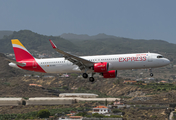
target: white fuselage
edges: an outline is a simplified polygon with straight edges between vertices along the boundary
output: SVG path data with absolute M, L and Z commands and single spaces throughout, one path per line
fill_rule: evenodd
M 171 62 L 167 59 L 162 57 L 162 55 L 154 53 L 135 53 L 133 54 L 124 54 L 106 55 L 87 56 L 82 56 L 80 57 L 96 63 L 101 62 L 106 62 L 110 63 L 111 67 L 110 70 L 120 70 L 133 69 L 137 69 L 154 68 L 161 67 L 169 64 Z M 74 64 L 64 58 L 49 58 L 47 59 L 36 59 L 37 62 L 42 69 L 48 73 L 66 73 L 77 72 L 81 72 L 81 71 L 77 65 L 72 65 Z M 159 56 L 161 57 L 158 57 Z

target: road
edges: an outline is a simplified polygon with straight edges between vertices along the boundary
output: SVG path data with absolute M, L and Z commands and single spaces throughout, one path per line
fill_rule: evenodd
M 175 111 L 173 111 L 170 113 L 169 120 L 174 120 L 172 119 L 173 115 L 173 112 Z

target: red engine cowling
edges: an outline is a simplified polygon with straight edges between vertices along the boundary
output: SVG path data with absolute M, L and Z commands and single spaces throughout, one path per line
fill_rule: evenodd
M 116 78 L 117 76 L 117 70 L 112 70 L 110 71 L 109 71 L 105 73 L 103 73 L 103 77 L 106 78 Z
M 109 63 L 105 62 L 98 62 L 100 63 L 95 63 L 94 66 L 94 72 L 103 73 L 110 71 L 109 70 Z

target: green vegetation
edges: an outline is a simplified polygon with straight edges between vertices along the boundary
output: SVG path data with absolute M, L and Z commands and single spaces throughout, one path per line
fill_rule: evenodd
M 156 117 L 158 116 L 155 115 L 151 116 L 151 118 L 158 118 Z
M 95 113 L 91 115 L 93 116 L 91 117 L 100 118 L 106 117 L 102 114 Z
M 4 82 L 3 85 L 8 86 L 10 86 L 10 83 L 6 82 Z
M 78 47 L 69 41 L 59 37 L 47 36 L 38 34 L 33 32 L 29 30 L 21 30 L 17 32 L 12 32 L 14 33 L 8 36 L 4 36 L 1 40 L 0 38 L 1 43 L 0 48 L 0 52 L 7 53 L 13 53 L 13 50 L 11 46 L 11 39 L 19 39 L 32 54 L 35 51 L 43 52 L 44 53 L 48 53 L 49 50 L 51 55 L 51 52 L 53 52 L 52 48 L 48 40 L 51 39 L 57 44 L 55 45 L 59 45 L 58 47 L 62 49 L 63 50 L 68 51 L 72 51 L 74 52 L 79 51 Z M 10 49 L 5 49 L 8 48 Z M 69 44 L 69 48 L 68 46 Z
M 88 108 L 60 108 L 58 109 L 53 109 L 47 110 L 49 109 L 43 109 L 39 111 L 31 112 L 23 114 L 0 114 L 0 120 L 9 119 L 13 119 L 17 120 L 22 119 L 37 119 L 38 117 L 41 118 L 48 118 L 50 116 L 55 116 L 57 114 L 63 115 L 67 114 L 71 111 L 81 110 L 84 111 L 77 114 L 75 115 L 78 116 L 88 117 L 103 118 L 121 118 L 121 116 L 117 115 L 105 116 L 101 114 L 95 113 L 91 115 L 93 116 L 86 114 L 88 113 L 83 110 L 86 109 L 90 109 Z M 118 110 L 114 110 L 114 113 L 121 112 L 123 111 Z
M 28 100 L 29 100 L 29 97 L 23 97 L 23 99 Z
M 74 116 L 80 116 L 87 117 L 87 115 L 88 117 L 87 112 L 80 112 Z
M 113 109 L 112 112 L 114 113 L 123 112 L 121 110 L 117 109 Z
M 138 86 L 145 89 L 154 89 L 156 91 L 165 91 L 176 90 L 176 85 L 172 84 L 164 83 L 166 84 L 160 83 L 149 83 L 151 84 L 143 85 L 136 85 Z
M 44 118 L 42 117 L 47 117 L 49 115 L 53 116 L 57 113 L 64 114 L 62 113 L 66 114 L 64 113 L 69 113 L 70 111 L 74 111 L 80 109 L 80 108 L 62 108 L 58 109 L 54 109 L 46 110 L 48 109 L 32 112 L 31 112 L 23 114 L 0 114 L 0 120 L 9 119 L 13 119 L 17 120 L 22 119 L 37 119 L 39 117 Z M 81 108 L 81 109 L 85 109 L 83 108 Z M 46 114 L 47 116 L 44 115 Z
M 37 116 L 38 112 L 29 112 L 31 113 L 19 114 L 8 114 L 0 115 L 0 119 L 2 120 L 9 119 L 13 119 L 17 120 L 22 119 L 26 119 L 37 118 Z
M 99 118 L 123 118 L 121 116 L 117 115 L 104 116 L 103 114 L 94 113 L 93 115 L 92 113 L 92 117 Z
M 49 118 L 50 114 L 50 112 L 46 109 L 42 109 L 44 110 L 40 110 L 37 115 L 39 118 Z
M 13 31 L 0 31 L 0 39 L 1 39 L 5 36 L 7 36 L 13 34 Z

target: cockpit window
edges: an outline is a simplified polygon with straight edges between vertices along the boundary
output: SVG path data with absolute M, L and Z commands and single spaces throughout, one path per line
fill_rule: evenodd
M 160 55 L 158 56 L 156 57 L 158 58 L 162 58 L 164 57 Z

